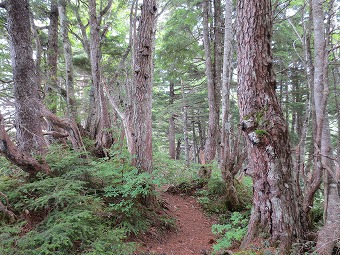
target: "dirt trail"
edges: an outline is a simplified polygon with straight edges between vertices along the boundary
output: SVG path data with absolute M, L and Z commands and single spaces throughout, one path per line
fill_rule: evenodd
M 147 240 L 144 242 L 139 254 L 166 255 L 195 255 L 210 254 L 211 248 L 215 238 L 211 231 L 211 226 L 215 222 L 203 214 L 202 210 L 194 197 L 177 195 L 166 192 L 162 195 L 162 199 L 166 202 L 168 207 L 167 214 L 176 220 L 177 230 L 168 234 L 160 240 Z

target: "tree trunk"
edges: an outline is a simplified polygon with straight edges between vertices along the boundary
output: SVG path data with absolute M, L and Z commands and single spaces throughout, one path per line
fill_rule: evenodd
M 224 45 L 223 64 L 222 87 L 222 117 L 221 140 L 221 155 L 220 168 L 222 177 L 226 184 L 227 190 L 227 195 L 230 207 L 235 207 L 229 209 L 234 209 L 239 205 L 239 201 L 234 184 L 234 177 L 238 170 L 237 168 L 242 166 L 243 160 L 239 157 L 240 155 L 238 148 L 238 144 L 233 143 L 237 146 L 232 148 L 231 141 L 231 127 L 230 102 L 230 88 L 232 77 L 232 60 L 233 56 L 232 47 L 233 36 L 232 17 L 232 0 L 227 0 L 225 7 L 225 26 Z M 238 158 L 239 163 L 236 162 Z
M 252 211 L 247 233 L 241 246 L 246 246 L 262 233 L 268 234 L 273 245 L 280 241 L 280 251 L 284 254 L 288 253 L 295 238 L 299 236 L 301 228 L 299 219 L 298 206 L 296 198 L 296 183 L 292 176 L 292 165 L 287 124 L 275 93 L 275 80 L 272 65 L 271 40 L 272 28 L 272 9 L 270 0 L 239 0 L 238 5 L 238 98 L 242 129 L 247 140 L 249 166 L 246 172 L 252 177 L 254 190 Z
M 144 0 L 141 6 L 141 16 L 139 21 L 138 32 L 134 49 L 134 85 L 133 83 L 135 93 L 133 96 L 133 107 L 134 139 L 134 146 L 136 157 L 134 162 L 139 171 L 152 173 L 152 121 L 151 117 L 152 95 L 153 69 L 153 44 L 155 29 L 155 22 L 157 10 L 156 0 Z
M 220 124 L 221 104 L 221 100 L 222 96 L 221 95 L 222 84 L 223 62 L 223 52 L 224 40 L 223 36 L 225 32 L 223 28 L 223 20 L 222 7 L 221 0 L 213 0 L 214 7 L 213 5 L 214 13 L 214 30 L 213 28 L 214 34 L 214 52 L 213 54 L 214 58 L 213 65 L 214 83 L 215 103 L 215 107 L 216 117 L 215 115 L 216 135 L 215 140 L 216 144 L 217 162 L 220 162 L 221 156 L 221 151 L 219 146 L 221 143 L 221 132 L 220 134 L 221 129 Z
M 74 74 L 72 58 L 73 57 L 71 43 L 68 35 L 69 31 L 69 24 L 68 19 L 66 13 L 66 0 L 59 0 L 58 6 L 58 10 L 60 18 L 60 27 L 64 53 L 65 65 L 65 73 L 66 81 L 65 85 L 66 89 L 66 98 L 68 117 L 77 120 L 77 107 L 75 98 L 74 85 Z
M 20 150 L 27 153 L 34 153 L 40 154 L 46 152 L 46 143 L 43 137 L 42 128 L 40 106 L 40 99 L 38 93 L 38 89 L 39 85 L 38 80 L 37 71 L 34 64 L 33 57 L 33 52 L 31 42 L 32 38 L 29 14 L 29 4 L 27 0 L 19 0 L 17 1 L 11 1 L 7 2 L 8 20 L 8 30 L 10 38 L 11 55 L 13 71 L 14 91 L 16 111 L 16 119 L 17 141 Z
M 323 5 L 324 1 L 316 0 L 312 0 L 313 15 L 314 37 L 315 60 L 314 58 L 314 98 L 317 128 L 314 142 L 316 151 L 315 164 L 321 176 L 321 171 L 324 171 L 324 193 L 325 197 L 324 208 L 324 226 L 318 231 L 317 250 L 318 254 L 323 255 L 331 255 L 336 244 L 340 237 L 340 228 L 339 224 L 340 220 L 340 212 L 339 180 L 339 169 L 336 169 L 334 163 L 329 159 L 332 158 L 331 137 L 328 117 L 327 102 L 329 93 L 328 80 L 328 53 L 326 47 L 325 29 L 324 22 L 325 15 Z
M 176 160 L 179 160 L 180 159 L 181 151 L 181 140 L 182 142 L 181 138 L 178 138 L 176 148 Z
M 106 154 L 105 149 L 109 148 L 112 144 L 112 134 L 107 130 L 111 127 L 110 122 L 109 114 L 103 91 L 103 85 L 101 79 L 101 68 L 100 63 L 101 57 L 100 42 L 101 38 L 100 31 L 100 17 L 97 17 L 96 2 L 95 0 L 89 0 L 90 28 L 90 60 L 91 66 L 92 84 L 94 92 L 94 107 L 95 109 L 93 119 L 93 124 L 90 128 L 90 135 L 96 142 L 96 153 L 100 156 L 105 156 Z
M 209 114 L 208 129 L 207 135 L 204 152 L 204 163 L 209 164 L 214 160 L 216 153 L 216 147 L 218 124 L 218 119 L 219 117 L 216 110 L 216 85 L 214 82 L 214 76 L 213 69 L 212 56 L 210 47 L 209 22 L 209 0 L 205 0 L 202 2 L 203 8 L 203 41 L 204 45 L 205 65 L 205 70 L 207 79 L 208 93 Z M 205 178 L 210 178 L 211 172 L 211 166 L 208 166 L 208 169 L 206 169 L 206 174 Z
M 0 112 L 0 153 L 12 163 L 31 175 L 31 176 L 35 176 L 39 172 L 49 173 L 50 169 L 45 160 L 41 159 L 39 161 L 24 151 L 19 150 L 11 140 L 6 132 L 5 128 L 4 119 Z
M 176 157 L 176 142 L 175 123 L 175 117 L 172 113 L 169 119 L 169 135 L 168 133 L 169 139 L 169 153 L 170 159 L 175 159 Z M 175 93 L 174 90 L 174 83 L 170 83 L 170 104 L 171 106 L 174 102 Z
M 58 85 L 57 75 L 58 67 L 57 68 L 58 61 L 58 7 L 57 0 L 53 0 L 51 3 L 50 14 L 49 19 L 50 21 L 48 35 L 48 40 L 47 57 L 46 61 L 47 67 L 47 71 L 46 75 L 47 83 L 45 87 L 46 101 L 47 104 L 50 108 L 53 113 L 57 113 L 57 94 L 54 89 L 59 86 Z
M 197 139 L 196 132 L 195 123 L 196 122 L 192 121 L 192 126 L 193 142 L 193 159 L 194 163 L 198 163 L 197 157 L 198 153 L 197 146 Z
M 173 115 L 169 118 L 169 135 L 168 133 L 169 139 L 169 153 L 170 159 L 175 159 L 176 157 L 176 143 L 175 126 L 175 119 Z
M 185 91 L 183 82 L 181 80 L 181 86 L 183 101 L 183 134 L 184 146 L 185 158 L 185 162 L 186 166 L 188 166 L 190 165 L 189 152 L 189 147 L 188 128 L 188 109 L 186 99 Z

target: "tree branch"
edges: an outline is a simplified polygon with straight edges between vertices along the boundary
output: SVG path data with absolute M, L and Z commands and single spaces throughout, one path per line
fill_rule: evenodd
M 31 175 L 35 175 L 39 172 L 49 173 L 50 169 L 47 163 L 43 160 L 38 160 L 29 155 L 24 152 L 20 151 L 10 139 L 5 129 L 4 119 L 2 114 L 0 112 L 0 153 L 8 159 L 12 163 L 16 165 L 24 171 Z
M 6 214 L 10 217 L 10 221 L 13 222 L 14 222 L 17 217 L 12 211 L 8 209 L 9 205 L 9 201 L 7 195 L 1 192 L 0 191 L 0 195 L 4 197 L 6 201 L 6 207 L 0 200 L 0 211 L 4 212 Z
M 41 112 L 43 116 L 53 124 L 53 125 L 66 131 L 74 149 L 77 150 L 82 150 L 82 148 L 85 152 L 85 149 L 80 132 L 74 120 L 70 119 L 63 119 L 57 116 L 49 110 L 46 106 L 42 104 L 41 107 Z M 61 134 L 61 132 L 57 133 L 61 136 L 67 137 L 65 133 Z M 56 132 L 55 135 L 57 135 Z

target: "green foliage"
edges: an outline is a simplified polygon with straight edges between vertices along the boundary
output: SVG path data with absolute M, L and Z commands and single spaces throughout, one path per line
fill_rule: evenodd
M 256 129 L 254 132 L 259 136 L 261 137 L 262 136 L 270 134 L 265 130 L 260 129 Z
M 145 231 L 150 226 L 148 220 L 141 220 L 143 217 L 144 207 L 142 203 L 147 197 L 151 195 L 152 187 L 152 179 L 150 175 L 146 173 L 138 173 L 137 169 L 136 169 L 124 174 L 117 184 L 114 186 L 108 186 L 104 188 L 105 193 L 104 196 L 108 198 L 110 209 L 115 220 L 118 225 L 125 228 L 128 233 L 136 234 L 140 231 Z
M 245 234 L 247 230 L 248 219 L 249 215 L 238 212 L 233 212 L 229 220 L 229 223 L 221 225 L 220 224 L 216 224 L 212 226 L 212 232 L 215 234 L 220 236 L 221 237 L 217 240 L 217 244 L 213 246 L 214 253 L 215 252 L 225 249 L 229 247 L 236 241 L 240 241 L 243 237 Z
M 222 181 L 221 177 L 213 174 L 207 185 L 205 189 L 198 191 L 197 194 L 199 196 L 198 200 L 203 207 L 208 213 L 219 214 L 223 214 L 228 211 L 233 211 L 237 210 L 240 211 L 249 209 L 251 207 L 252 195 L 252 182 L 250 178 L 243 178 L 241 182 L 235 181 L 235 187 L 237 196 L 239 200 L 239 203 L 236 207 L 234 201 L 231 201 L 226 192 L 227 190 L 226 184 Z
M 141 231 L 145 231 L 151 224 L 150 216 L 151 212 L 143 202 L 151 193 L 153 182 L 151 176 L 145 173 L 138 173 L 137 169 L 130 165 L 130 159 L 126 150 L 110 151 L 110 158 L 100 159 L 84 158 L 82 154 L 56 146 L 51 148 L 51 152 L 46 158 L 52 169 L 52 176 L 39 175 L 35 180 L 28 182 L 20 175 L 14 175 L 8 166 L 0 168 L 0 177 L 2 181 L 0 185 L 1 191 L 8 195 L 11 210 L 21 219 L 13 225 L 1 221 L 0 230 L 0 249 L 5 255 L 48 254 L 132 254 L 136 245 L 125 240 L 129 234 L 137 234 Z
M 70 205 L 77 204 L 81 204 L 86 202 L 87 197 L 82 195 L 84 188 L 84 182 L 72 180 L 73 181 L 67 180 L 61 177 L 56 177 L 52 178 L 47 178 L 31 183 L 26 184 L 18 188 L 17 190 L 20 194 L 20 202 L 16 203 L 15 206 L 17 209 L 23 208 L 34 211 L 46 209 L 51 210 L 57 209 L 61 209 Z
M 186 165 L 184 160 L 174 160 L 170 159 L 168 155 L 162 151 L 158 151 L 154 153 L 154 169 L 153 174 L 158 183 L 163 184 L 167 184 L 178 185 L 182 183 L 189 183 L 197 178 L 197 174 L 199 170 L 200 165 L 194 163 L 189 166 Z

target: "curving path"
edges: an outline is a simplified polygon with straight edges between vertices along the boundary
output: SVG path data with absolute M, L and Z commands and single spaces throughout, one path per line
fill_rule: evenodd
M 215 237 L 211 232 L 211 225 L 215 223 L 213 220 L 203 214 L 203 211 L 194 197 L 177 195 L 166 192 L 162 194 L 162 199 L 166 202 L 168 209 L 167 214 L 176 220 L 177 230 L 168 234 L 160 240 L 153 239 L 144 241 L 143 246 L 137 254 L 146 255 L 195 255 L 210 254 Z

